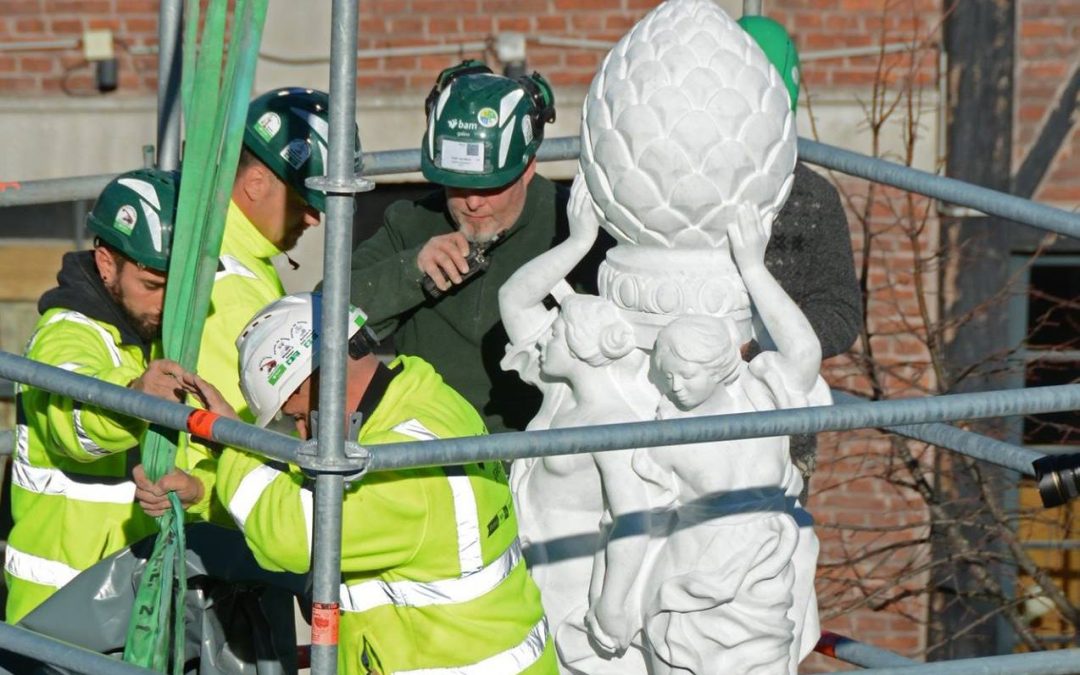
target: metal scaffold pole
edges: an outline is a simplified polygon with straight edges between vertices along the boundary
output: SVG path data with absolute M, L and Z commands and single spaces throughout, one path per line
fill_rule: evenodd
M 881 401 L 867 401 L 841 405 L 710 416 L 683 419 L 498 434 L 485 436 L 366 446 L 371 457 L 345 457 L 335 464 L 297 454 L 297 439 L 234 420 L 218 418 L 210 429 L 210 440 L 255 451 L 272 458 L 295 463 L 306 469 L 349 473 L 363 469 L 380 471 L 485 461 L 660 446 L 875 427 L 892 427 L 943 421 L 1049 413 L 1080 409 L 1080 384 Z M 105 407 L 173 429 L 186 430 L 193 408 L 0 351 L 0 377 L 61 394 L 89 404 Z M 966 436 L 958 451 L 1034 476 L 1032 460 L 1043 455 L 973 434 Z M 349 441 L 346 446 L 359 450 L 355 442 Z M 981 444 L 976 455 L 971 447 Z
M 158 74 L 157 167 L 164 170 L 178 170 L 180 165 L 181 109 L 180 91 L 182 58 L 181 54 L 182 46 L 183 0 L 161 0 L 159 7 L 159 39 Z
M 130 664 L 97 652 L 35 632 L 17 625 L 0 624 L 0 649 L 8 651 L 28 657 L 37 662 L 59 666 L 84 675 L 153 675 L 154 671 Z M 40 669 L 32 672 L 45 672 Z M 57 672 L 51 668 L 48 672 Z
M 332 11 L 329 123 L 329 160 L 326 178 L 309 179 L 310 185 L 326 192 L 326 220 L 318 408 L 322 422 L 317 428 L 318 440 L 315 466 L 328 472 L 318 474 L 315 484 L 312 570 L 313 582 L 312 641 L 311 664 L 314 675 L 328 675 L 336 672 L 338 646 L 339 592 L 341 573 L 342 504 L 344 496 L 343 472 L 347 462 L 344 434 L 349 276 L 349 259 L 354 193 L 372 188 L 373 184 L 356 175 L 355 116 L 356 57 L 358 22 L 358 0 L 333 0 Z

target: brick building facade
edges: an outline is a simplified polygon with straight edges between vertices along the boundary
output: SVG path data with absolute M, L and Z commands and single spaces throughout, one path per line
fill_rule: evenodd
M 804 57 L 800 133 L 936 171 L 945 155 L 944 85 L 940 49 L 946 7 L 929 0 L 765 0 L 765 12 L 790 27 Z M 810 499 L 822 542 L 818 591 L 826 628 L 914 657 L 927 651 L 931 600 L 922 591 L 930 582 L 927 508 L 910 483 L 906 460 L 932 473 L 935 451 L 871 431 L 822 435 L 819 464 Z M 940 225 L 930 200 L 835 175 L 848 205 L 857 267 L 867 293 L 867 331 L 852 353 L 826 364 L 830 383 L 863 395 L 912 396 L 939 390 L 933 350 L 927 343 L 949 302 L 947 275 L 939 259 Z M 600 50 L 544 44 L 542 37 L 614 42 L 657 3 L 653 0 L 366 0 L 361 3 L 360 50 L 488 41 L 502 31 L 526 34 L 528 67 L 540 70 L 552 81 L 561 100 L 579 100 L 605 53 Z M 66 100 L 77 106 L 77 96 L 94 96 L 92 74 L 75 45 L 84 30 L 107 28 L 115 32 L 120 71 L 119 90 L 112 97 L 144 100 L 156 90 L 157 3 L 150 0 L 0 0 L 0 104 L 23 98 Z M 1080 73 L 1080 0 L 1016 0 L 1016 79 L 1013 133 L 1013 170 L 1041 163 L 1043 170 L 1029 169 L 1033 198 L 1071 210 L 1080 206 L 1080 141 L 1072 122 Z M 437 71 L 464 56 L 494 58 L 492 50 L 466 50 L 453 54 L 378 56 L 358 59 L 359 100 L 403 99 L 416 112 Z M 68 48 L 13 51 L 13 42 L 72 41 Z M 286 32 L 297 49 L 313 49 L 304 26 Z M 0 157 L 0 181 L 19 176 L 18 164 Z M 806 665 L 807 672 L 836 669 L 836 662 L 816 656 Z M 908 50 L 875 54 L 877 46 L 908 44 Z M 868 48 L 862 55 L 821 54 L 848 48 Z M 289 39 L 273 47 L 273 55 L 288 57 Z M 285 10 L 283 1 L 271 3 L 270 20 Z M 362 139 L 374 135 L 361 119 Z M 1049 150 L 1038 143 L 1048 137 L 1056 141 Z M 721 3 L 736 14 L 741 2 Z M 561 116 L 574 117 L 573 107 L 563 106 Z

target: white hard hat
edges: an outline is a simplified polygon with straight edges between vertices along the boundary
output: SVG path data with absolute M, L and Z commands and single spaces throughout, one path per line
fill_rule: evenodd
M 236 344 L 239 354 L 240 388 L 260 427 L 267 426 L 287 400 L 318 367 L 318 349 L 322 299 L 321 293 L 306 292 L 286 296 L 266 306 L 250 321 L 237 339 Z M 366 322 L 367 316 L 357 308 L 350 306 L 347 338 L 351 338 Z

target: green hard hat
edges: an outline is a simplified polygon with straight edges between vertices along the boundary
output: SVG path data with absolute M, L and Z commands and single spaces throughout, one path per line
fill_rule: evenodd
M 244 134 L 244 146 L 269 168 L 275 175 L 298 192 L 307 203 L 321 212 L 325 211 L 325 193 L 306 187 L 305 180 L 309 177 L 325 175 L 327 170 L 329 129 L 328 120 L 329 98 L 327 94 L 317 90 L 291 87 L 273 90 L 254 99 L 249 105 Z M 359 150 L 360 144 L 357 131 L 354 171 L 359 172 L 362 160 Z
M 441 73 L 427 100 L 427 128 L 423 138 L 421 152 L 421 171 L 429 181 L 449 187 L 482 189 L 501 187 L 514 181 L 522 174 L 543 140 L 544 125 L 555 120 L 554 95 L 546 80 L 537 73 L 513 79 L 494 74 L 479 61 L 466 61 Z
M 779 73 L 788 91 L 791 102 L 793 112 L 797 107 L 801 76 L 798 52 L 790 36 L 781 24 L 767 17 L 754 15 L 740 17 L 738 23 L 756 42 Z
M 153 169 L 140 169 L 125 173 L 110 182 L 101 193 L 87 219 L 88 228 L 103 242 L 140 264 L 159 271 L 167 271 L 176 214 L 180 173 Z

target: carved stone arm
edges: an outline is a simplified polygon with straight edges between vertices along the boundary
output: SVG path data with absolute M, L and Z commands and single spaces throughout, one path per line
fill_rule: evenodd
M 596 239 L 599 228 L 599 221 L 583 177 L 579 174 L 573 185 L 568 206 L 570 229 L 569 237 L 563 242 L 533 259 L 518 269 L 500 289 L 499 294 L 500 313 L 510 341 L 515 344 L 535 333 L 538 325 L 546 320 L 546 311 L 543 305 L 544 299 L 558 288 L 562 288 L 559 284 L 588 253 Z
M 757 313 L 774 342 L 779 357 L 785 364 L 785 381 L 798 392 L 810 392 L 818 378 L 821 362 L 821 347 L 812 327 L 804 314 L 767 269 L 764 264 L 764 253 L 767 242 L 766 228 L 752 208 L 744 206 L 739 209 L 737 220 L 728 229 L 732 252 Z

